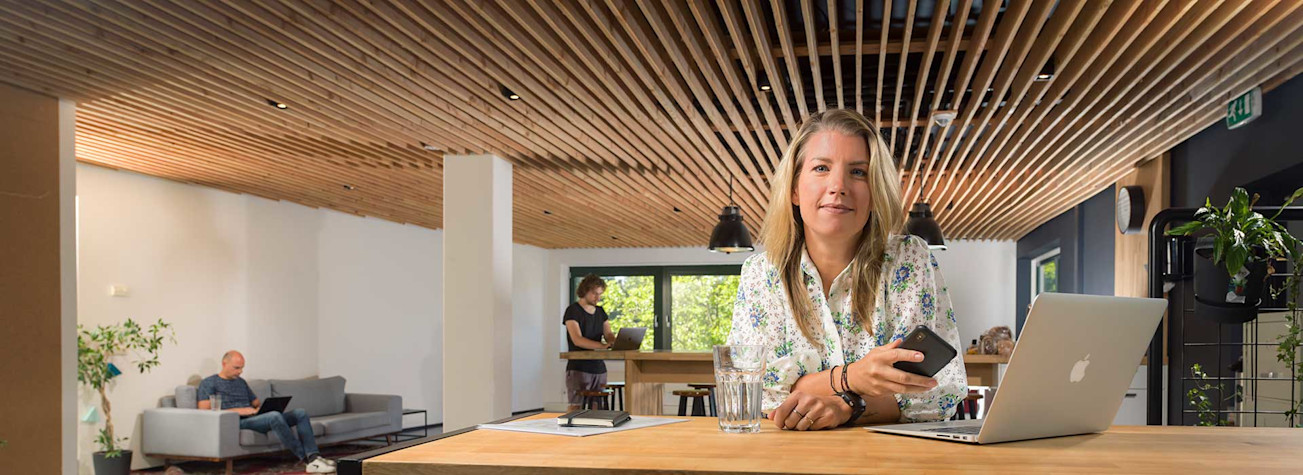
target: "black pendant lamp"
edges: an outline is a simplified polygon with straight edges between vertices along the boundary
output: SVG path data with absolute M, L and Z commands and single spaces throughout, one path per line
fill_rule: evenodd
M 754 251 L 751 237 L 740 212 L 740 208 L 733 202 L 732 191 L 732 178 L 730 175 L 729 190 L 729 200 L 730 204 L 724 207 L 722 212 L 719 216 L 719 221 L 712 232 L 708 247 L 709 251 L 729 254 L 736 252 L 747 252 Z
M 946 250 L 947 248 L 939 225 L 934 218 L 929 204 L 925 202 L 917 202 L 911 208 L 906 225 L 906 230 L 908 234 L 917 236 L 925 240 L 929 248 L 935 250 Z
M 922 201 L 916 202 L 909 211 L 906 226 L 906 233 L 922 238 L 931 250 L 946 250 L 947 248 L 939 225 L 934 218 L 930 206 L 926 201 L 925 187 L 920 178 L 920 191 L 919 196 Z

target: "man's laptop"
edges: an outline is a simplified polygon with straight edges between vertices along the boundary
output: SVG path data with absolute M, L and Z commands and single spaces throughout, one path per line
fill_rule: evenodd
M 1036 298 L 1010 360 L 1006 373 L 984 419 L 875 426 L 868 429 L 880 432 L 980 444 L 984 444 L 1100 432 L 1107 429 L 1114 419 L 1141 359 L 1167 307 L 1165 299 L 1112 297 L 1051 293 L 1042 293 Z
M 645 335 L 646 327 L 627 327 L 619 330 L 614 343 L 610 349 L 612 351 L 625 351 L 638 350 L 642 343 Z
M 259 410 L 255 415 L 259 415 L 275 411 L 278 412 L 284 413 L 292 396 L 280 396 L 278 397 L 269 397 L 261 403 Z M 252 415 L 243 417 L 252 417 Z

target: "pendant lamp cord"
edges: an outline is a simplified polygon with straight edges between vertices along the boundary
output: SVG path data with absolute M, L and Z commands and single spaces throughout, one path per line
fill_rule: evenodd
M 733 199 L 733 177 L 730 173 L 729 190 L 729 198 L 730 206 L 735 206 L 735 203 Z

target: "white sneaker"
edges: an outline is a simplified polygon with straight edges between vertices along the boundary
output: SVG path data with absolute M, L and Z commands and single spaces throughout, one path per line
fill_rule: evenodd
M 318 458 L 307 464 L 306 469 L 307 473 L 335 473 L 337 469 L 323 458 Z

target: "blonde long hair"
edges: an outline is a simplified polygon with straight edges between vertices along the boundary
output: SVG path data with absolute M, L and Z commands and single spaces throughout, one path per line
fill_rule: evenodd
M 778 268 L 791 310 L 802 333 L 810 342 L 819 345 L 811 336 L 811 328 L 817 326 L 812 303 L 805 285 L 800 264 L 805 240 L 803 223 L 798 210 L 791 198 L 804 161 L 805 147 L 811 137 L 820 131 L 834 131 L 864 139 L 869 153 L 869 179 L 872 209 L 856 248 L 855 256 L 850 264 L 852 285 L 852 307 L 855 318 L 861 326 L 872 334 L 872 319 L 878 287 L 881 283 L 883 262 L 888 239 L 903 227 L 904 217 L 898 172 L 890 151 L 881 137 L 878 127 L 856 111 L 848 109 L 835 109 L 811 115 L 799 128 L 782 158 L 772 181 L 770 201 L 760 235 L 769 260 Z

